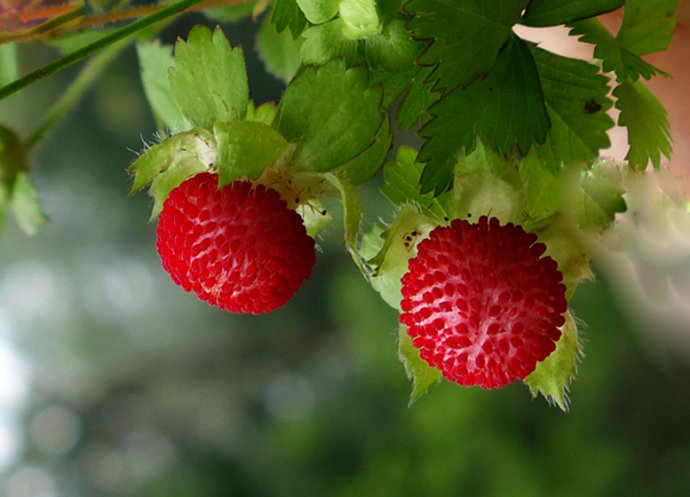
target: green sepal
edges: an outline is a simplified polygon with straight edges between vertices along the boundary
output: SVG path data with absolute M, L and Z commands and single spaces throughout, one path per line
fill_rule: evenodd
M 398 334 L 398 356 L 404 367 L 408 378 L 412 381 L 412 389 L 409 400 L 408 407 L 415 403 L 418 399 L 428 392 L 429 388 L 440 381 L 442 378 L 442 374 L 440 370 L 429 365 L 420 356 L 419 350 L 413 346 L 411 337 L 408 335 L 406 326 L 400 324 Z
M 545 359 L 537 363 L 536 369 L 524 379 L 533 397 L 542 394 L 550 404 L 556 404 L 564 411 L 568 410 L 567 390 L 577 373 L 577 363 L 582 353 L 576 322 L 569 311 L 565 314 L 566 322 L 561 328 L 562 335 L 556 344 L 556 349 Z
M 217 121 L 213 128 L 214 136 L 217 147 L 216 167 L 219 175 L 219 187 L 223 187 L 239 178 L 252 179 L 258 178 L 267 166 L 274 164 L 281 157 L 288 147 L 288 143 L 282 135 L 266 124 L 256 121 Z
M 659 168 L 662 155 L 670 159 L 672 152 L 672 142 L 670 126 L 667 117 L 666 111 L 655 95 L 639 82 L 624 81 L 614 89 L 613 94 L 616 98 L 616 108 L 620 110 L 618 125 L 627 127 L 629 148 L 626 158 L 633 169 L 644 170 L 650 161 L 655 168 Z
M 256 37 L 256 48 L 260 59 L 263 61 L 267 71 L 283 81 L 288 82 L 294 77 L 301 64 L 300 49 L 303 39 L 300 38 L 296 40 L 286 31 L 278 32 L 275 25 L 269 22 L 269 18 L 266 16 Z
M 408 203 L 414 204 L 425 214 L 441 222 L 447 221 L 454 212 L 453 204 L 448 205 L 448 201 L 452 201 L 453 192 L 448 192 L 436 197 L 431 193 L 420 194 L 420 179 L 424 165 L 416 161 L 417 151 L 410 147 L 402 145 L 398 148 L 395 161 L 388 162 L 384 167 L 384 182 L 380 189 L 382 194 L 388 198 L 394 205 L 401 207 Z
M 167 71 L 174 65 L 174 59 L 172 53 L 172 46 L 162 45 L 157 41 L 137 44 L 137 54 L 139 59 L 141 78 L 144 91 L 157 123 L 160 129 L 166 128 L 177 132 L 186 131 L 190 127 L 180 109 L 171 90 Z
M 345 179 L 352 185 L 359 185 L 364 183 L 373 177 L 381 167 L 390 149 L 392 140 L 392 136 L 390 132 L 390 123 L 387 115 L 385 115 L 384 122 L 377 133 L 373 143 L 361 153 L 335 169 L 331 170 L 332 173 Z
M 277 108 L 273 102 L 266 102 L 257 107 L 256 108 L 251 100 L 248 102 L 246 120 L 251 121 L 261 122 L 269 126 L 272 126 L 277 114 Z
M 384 241 L 378 253 L 372 258 L 366 261 L 371 268 L 369 272 L 369 280 L 372 286 L 381 296 L 386 303 L 400 312 L 401 292 L 402 285 L 401 279 L 408 269 L 408 260 L 416 255 L 416 245 L 438 224 L 426 216 L 422 215 L 416 207 L 407 205 L 400 211 L 391 227 L 380 235 Z
M 305 204 L 300 204 L 296 209 L 302 218 L 307 233 L 310 237 L 315 238 L 317 234 L 328 226 L 332 220 L 332 216 L 326 211 L 318 200 L 311 199 Z
M 44 214 L 41 209 L 39 198 L 25 171 L 20 171 L 15 178 L 11 193 L 10 203 L 13 213 L 18 225 L 25 234 L 29 235 L 35 235 L 48 222 L 48 218 Z
M 308 21 L 313 24 L 322 24 L 332 19 L 338 12 L 338 5 L 340 0 L 296 0 L 296 2 Z
M 352 39 L 365 39 L 381 32 L 381 24 L 375 0 L 340 0 L 338 6 L 340 17 L 344 22 L 343 33 L 348 37 Z
M 162 209 L 163 203 L 171 191 L 185 180 L 198 173 L 209 170 L 216 161 L 216 143 L 210 132 L 202 129 L 194 129 L 168 138 L 144 152 L 129 168 L 129 173 L 135 175 L 131 193 L 137 192 L 147 184 L 151 183 L 149 194 L 155 199 L 151 219 L 155 219 Z
M 276 130 L 297 147 L 289 166 L 296 171 L 326 172 L 349 161 L 370 147 L 384 121 L 384 114 L 381 108 L 382 91 L 380 87 L 370 87 L 366 70 L 362 68 L 347 69 L 343 60 L 335 60 L 319 68 L 309 67 L 293 80 L 286 90 L 281 101 L 275 123 Z
M 539 27 L 556 26 L 577 21 L 583 19 L 596 16 L 619 8 L 624 4 L 624 0 L 563 0 L 559 1 L 549 0 L 532 0 L 526 8 L 520 23 L 528 26 Z
M 335 58 L 343 57 L 349 67 L 359 64 L 364 60 L 360 53 L 360 45 L 358 41 L 345 36 L 343 32 L 343 23 L 342 19 L 338 18 L 326 23 L 310 27 L 303 32 L 301 39 L 304 40 L 300 49 L 300 55 L 304 64 L 307 65 L 311 64 L 322 65 Z
M 614 180 L 610 174 L 620 174 L 607 162 L 598 162 L 588 171 L 582 173 L 578 190 L 575 196 L 575 206 L 576 218 L 579 226 L 584 229 L 590 228 L 601 229 L 605 228 L 613 222 L 616 213 L 625 212 L 627 207 L 623 195 L 625 191 L 621 186 L 622 179 Z
M 204 26 L 195 26 L 189 33 L 187 41 L 178 40 L 175 47 L 175 64 L 169 71 L 170 87 L 182 113 L 192 125 L 210 129 L 216 120 L 230 121 L 245 118 L 248 99 L 248 86 L 244 55 L 240 47 L 232 48 L 221 29 L 217 27 L 214 33 Z

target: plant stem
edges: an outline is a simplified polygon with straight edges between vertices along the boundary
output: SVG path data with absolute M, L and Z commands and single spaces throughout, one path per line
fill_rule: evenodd
M 56 73 L 104 48 L 133 34 L 142 29 L 181 12 L 191 6 L 201 2 L 203 0 L 182 0 L 153 14 L 135 21 L 128 25 L 113 31 L 96 41 L 32 72 L 0 89 L 0 100 L 46 77 Z
M 66 90 L 48 111 L 26 140 L 25 145 L 27 152 L 34 148 L 52 127 L 77 103 L 84 93 L 98 78 L 111 61 L 129 45 L 129 40 L 110 45 L 87 62 L 78 75 Z

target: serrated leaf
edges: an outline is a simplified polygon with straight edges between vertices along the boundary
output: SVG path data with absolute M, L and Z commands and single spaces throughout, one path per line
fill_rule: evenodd
M 560 163 L 583 163 L 597 157 L 599 150 L 611 146 L 607 132 L 614 124 L 607 112 L 613 105 L 608 96 L 609 89 L 607 78 L 599 74 L 596 66 L 583 61 L 565 57 L 532 46 L 532 51 L 539 74 L 551 127 L 548 134 L 548 143 L 544 145 L 550 147 L 553 155 Z
M 326 23 L 311 27 L 303 32 L 302 37 L 304 40 L 300 49 L 300 55 L 305 65 L 313 64 L 322 65 L 335 58 L 342 57 L 346 60 L 348 66 L 353 66 L 358 64 L 363 60 L 359 53 L 359 44 L 357 40 L 350 39 L 343 34 L 343 21 L 339 18 Z
M 372 286 L 381 296 L 386 303 L 396 310 L 401 311 L 400 302 L 402 298 L 401 291 L 402 286 L 401 281 L 402 276 L 407 272 L 409 259 L 416 254 L 416 246 L 418 242 L 425 238 L 436 225 L 431 219 L 419 213 L 416 207 L 407 204 L 400 212 L 391 227 L 383 233 L 384 242 L 378 254 L 367 261 L 367 264 L 374 267 L 374 271 L 370 273 L 369 280 Z
M 177 132 L 186 130 L 189 126 L 182 113 L 171 91 L 168 76 L 168 71 L 173 65 L 172 46 L 161 45 L 159 41 L 143 43 L 137 44 L 137 52 L 139 60 L 142 84 L 148 101 L 153 111 L 154 116 L 160 129 L 166 127 Z
M 451 210 L 442 201 L 442 197 L 436 197 L 431 193 L 421 194 L 420 190 L 421 186 L 420 181 L 421 175 L 424 165 L 416 161 L 417 151 L 409 146 L 399 146 L 397 153 L 396 160 L 388 163 L 384 167 L 384 184 L 380 187 L 381 193 L 389 199 L 394 205 L 402 207 L 406 203 L 414 204 L 427 214 L 442 223 L 451 217 Z
M 420 357 L 419 350 L 412 345 L 412 341 L 407 332 L 407 327 L 400 324 L 398 338 L 398 356 L 404 367 L 408 378 L 413 382 L 408 407 L 414 403 L 429 390 L 429 388 L 441 380 L 442 374 L 439 369 L 431 367 Z
M 269 22 L 268 17 L 266 17 L 263 22 L 256 39 L 256 46 L 259 57 L 264 63 L 266 70 L 270 73 L 286 82 L 292 79 L 301 65 L 300 48 L 302 43 L 302 39 L 294 40 L 288 32 L 284 31 L 280 33 L 277 32 L 274 25 Z
M 25 171 L 19 171 L 16 176 L 12 187 L 10 203 L 13 212 L 18 225 L 26 235 L 35 235 L 48 221 L 48 219 L 41 210 L 39 198 Z
M 565 316 L 567 321 L 561 328 L 562 334 L 556 345 L 556 349 L 545 359 L 537 363 L 536 369 L 524 379 L 533 397 L 542 394 L 548 402 L 556 404 L 564 411 L 568 411 L 568 401 L 567 394 L 568 388 L 577 373 L 577 364 L 581 351 L 576 324 L 569 310 Z
M 500 51 L 511 38 L 513 25 L 519 22 L 522 11 L 529 0 L 412 0 L 405 4 L 405 10 L 415 16 L 407 25 L 418 40 L 429 40 L 429 45 L 418 59 L 419 64 L 438 66 L 430 77 L 437 81 L 440 88 L 449 89 L 469 85 L 473 80 L 489 71 L 492 67 Z
M 555 26 L 572 22 L 591 17 L 615 10 L 623 5 L 624 0 L 532 0 L 525 10 L 521 23 L 528 26 L 540 27 Z
M 307 22 L 306 18 L 297 4 L 296 0 L 276 0 L 271 18 L 271 23 L 275 25 L 277 32 L 282 32 L 288 26 L 293 39 L 296 39 L 303 30 Z
M 17 53 L 17 45 L 14 43 L 5 43 L 0 45 L 0 87 L 8 84 L 19 78 L 19 71 Z
M 428 163 L 422 175 L 422 192 L 434 191 L 438 194 L 448 188 L 452 182 L 453 170 L 458 154 L 472 152 L 479 136 L 504 154 L 512 154 L 516 148 L 525 156 L 534 142 L 544 143 L 549 124 L 536 67 L 528 46 L 515 35 L 498 58 L 494 67 L 485 79 L 477 81 L 465 89 L 458 88 L 447 95 L 429 110 L 435 117 L 421 129 L 420 135 L 428 139 L 420 153 L 420 160 Z
M 645 61 L 626 47 L 608 31 L 598 19 L 590 18 L 571 24 L 572 28 L 569 34 L 573 36 L 578 36 L 581 42 L 595 45 L 594 54 L 595 58 L 601 59 L 604 72 L 615 72 L 618 82 L 627 79 L 636 80 L 641 76 L 647 80 L 661 71 Z
M 392 137 L 390 130 L 390 123 L 386 114 L 383 124 L 377 133 L 373 143 L 360 154 L 334 169 L 330 171 L 336 175 L 343 178 L 353 185 L 359 185 L 364 183 L 373 177 L 381 167 L 391 147 Z
M 670 127 L 664 107 L 653 94 L 643 85 L 639 82 L 632 83 L 625 81 L 614 89 L 613 94 L 616 98 L 616 107 L 621 111 L 618 120 L 618 125 L 627 127 L 629 148 L 626 158 L 633 169 L 644 170 L 650 160 L 655 168 L 659 167 L 662 155 L 670 159 L 672 152 L 672 141 Z
M 214 136 L 217 146 L 217 154 L 216 165 L 219 177 L 219 187 L 222 187 L 240 178 L 249 179 L 255 179 L 259 177 L 265 168 L 275 163 L 288 148 L 288 144 L 285 138 L 268 125 L 257 121 L 217 121 L 213 127 Z
M 426 75 L 425 68 L 418 68 L 413 77 L 408 78 L 411 83 L 398 109 L 397 115 L 397 119 L 401 129 L 408 129 L 415 125 L 421 119 L 424 123 L 424 116 L 428 116 L 427 110 L 440 98 L 438 93 L 432 91 L 432 85 L 425 81 Z
M 380 107 L 382 93 L 380 87 L 369 87 L 367 72 L 362 68 L 346 69 L 343 60 L 335 60 L 319 68 L 309 67 L 291 82 L 283 95 L 276 120 L 275 127 L 288 141 L 297 145 L 290 166 L 296 170 L 320 172 L 328 171 L 354 158 L 371 145 L 383 123 L 384 115 Z
M 245 118 L 248 99 L 248 86 L 244 55 L 240 46 L 232 49 L 222 30 L 218 27 L 213 33 L 205 26 L 196 26 L 190 31 L 187 41 L 178 40 L 175 47 L 175 63 L 169 73 L 171 90 L 183 114 L 192 125 L 210 129 L 216 120 L 229 121 Z
M 313 24 L 322 24 L 332 19 L 338 12 L 338 5 L 340 0 L 296 0 L 296 3 L 304 14 L 307 20 Z
M 674 13 L 679 0 L 626 0 L 622 23 L 616 38 L 622 45 L 636 55 L 644 55 L 655 52 L 667 50 L 673 36 L 672 32 L 676 24 Z

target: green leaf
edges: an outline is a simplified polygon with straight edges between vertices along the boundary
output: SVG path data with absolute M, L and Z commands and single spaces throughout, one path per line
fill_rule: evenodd
M 672 151 L 672 141 L 670 127 L 664 107 L 652 93 L 638 81 L 633 83 L 625 81 L 614 89 L 613 94 L 616 98 L 616 107 L 621 111 L 618 120 L 618 125 L 627 127 L 629 150 L 625 158 L 633 169 L 644 170 L 650 160 L 655 168 L 659 167 L 662 155 L 670 159 Z
M 217 144 L 217 160 L 216 165 L 219 176 L 219 187 L 223 187 L 239 178 L 252 179 L 258 178 L 267 166 L 274 164 L 288 148 L 288 144 L 284 137 L 269 126 L 261 122 L 253 121 L 217 121 L 213 128 L 215 140 Z
M 365 52 L 367 61 L 372 68 L 377 69 L 379 68 L 388 72 L 395 72 L 408 71 L 413 64 L 415 59 L 421 51 L 423 47 L 422 43 L 412 40 L 409 33 L 405 28 L 402 20 L 396 19 L 387 24 L 381 33 L 375 35 L 367 38 L 365 46 Z
M 330 171 L 336 175 L 343 178 L 353 185 L 360 185 L 372 178 L 381 167 L 391 147 L 392 138 L 389 119 L 385 116 L 384 122 L 377 133 L 373 143 L 361 153 L 352 159 Z
M 386 164 L 384 168 L 384 184 L 380 187 L 381 193 L 385 196 L 395 205 L 401 207 L 407 203 L 414 204 L 426 214 L 440 222 L 448 221 L 452 214 L 451 209 L 442 203 L 443 196 L 436 197 L 431 193 L 420 194 L 420 179 L 424 165 L 416 161 L 417 151 L 409 146 L 399 146 L 397 153 L 396 160 Z
M 423 68 L 418 68 L 413 77 L 408 78 L 411 83 L 398 109 L 397 119 L 401 129 L 408 129 L 415 125 L 420 119 L 424 120 L 423 117 L 428 116 L 427 109 L 439 100 L 439 94 L 431 91 L 432 85 L 425 81 L 427 71 Z
M 340 17 L 343 21 L 344 25 L 344 34 L 351 39 L 365 39 L 381 32 L 381 24 L 375 0 L 340 0 L 338 6 Z
M 275 125 L 276 129 L 289 141 L 297 145 L 290 165 L 296 170 L 325 172 L 345 163 L 362 152 L 371 145 L 383 123 L 384 115 L 380 107 L 382 92 L 380 87 L 369 87 L 367 73 L 363 68 L 346 69 L 343 60 L 335 60 L 319 68 L 309 67 L 290 83 L 283 96 Z
M 29 179 L 26 171 L 21 171 L 17 173 L 11 192 L 11 206 L 15 217 L 20 228 L 28 235 L 35 235 L 48 221 L 47 217 L 42 213 L 38 196 Z
M 213 33 L 205 26 L 196 26 L 190 31 L 187 41 L 178 40 L 175 49 L 175 63 L 169 74 L 171 90 L 183 114 L 192 125 L 210 129 L 216 120 L 238 120 L 245 118 L 248 99 L 248 86 L 244 56 L 241 47 L 232 49 L 222 30 L 218 27 Z
M 264 63 L 268 72 L 281 79 L 286 82 L 292 79 L 301 65 L 300 50 L 302 39 L 294 40 L 289 33 L 285 31 L 278 33 L 274 25 L 269 22 L 268 17 L 266 17 L 263 22 L 256 39 L 256 47 L 260 58 Z
M 359 45 L 358 41 L 347 37 L 343 34 L 343 20 L 338 18 L 324 24 L 311 27 L 304 31 L 302 36 L 304 41 L 300 49 L 300 55 L 305 65 L 312 64 L 322 65 L 335 58 L 342 57 L 346 60 L 348 66 L 353 66 L 358 64 L 363 60 L 359 53 Z
M 6 43 L 0 45 L 0 87 L 8 84 L 19 78 L 19 71 L 17 53 L 17 45 L 14 43 Z
M 576 324 L 571 314 L 567 311 L 565 324 L 561 328 L 562 334 L 556 345 L 556 349 L 545 359 L 537 363 L 536 369 L 524 380 L 534 398 L 541 393 L 549 403 L 557 404 L 563 411 L 568 411 L 568 399 L 567 394 L 568 388 L 577 373 L 577 363 L 582 352 L 578 337 L 578 332 Z
M 431 367 L 420 357 L 419 350 L 412 345 L 412 341 L 407 332 L 407 327 L 400 324 L 398 338 L 398 356 L 404 367 L 408 377 L 412 382 L 412 391 L 410 397 L 408 406 L 412 405 L 429 390 L 429 388 L 441 380 L 442 374 L 439 369 Z
M 338 12 L 338 5 L 340 0 L 296 0 L 296 2 L 307 19 L 313 24 L 322 24 L 332 19 Z
M 626 0 L 622 24 L 616 38 L 626 49 L 637 55 L 644 55 L 655 52 L 667 50 L 673 36 L 673 29 L 676 23 L 674 13 L 679 0 Z
M 544 146 L 550 147 L 553 155 L 559 162 L 572 163 L 583 163 L 597 157 L 600 149 L 609 147 L 610 143 L 607 132 L 614 124 L 607 112 L 613 105 L 607 95 L 609 91 L 608 80 L 605 76 L 599 75 L 597 67 L 586 62 L 561 56 L 532 46 L 532 51 L 538 71 L 547 107 L 548 116 L 552 126 L 548 134 L 548 142 Z
M 576 217 L 580 228 L 588 228 L 592 227 L 601 228 L 605 227 L 613 221 L 617 212 L 624 212 L 627 207 L 622 195 L 626 192 L 620 185 L 620 181 L 612 180 L 608 163 L 598 162 L 588 171 L 583 173 L 578 191 L 575 198 Z
M 417 40 L 429 40 L 428 47 L 417 60 L 422 65 L 433 65 L 437 67 L 431 77 L 438 82 L 437 86 L 444 89 L 452 89 L 460 85 L 467 86 L 476 78 L 487 73 L 492 67 L 500 51 L 512 37 L 511 27 L 520 21 L 521 12 L 530 0 L 412 0 L 405 5 L 405 10 L 414 15 L 408 25 Z
M 582 19 L 591 17 L 615 10 L 623 5 L 624 0 L 532 0 L 527 7 L 523 16 L 521 23 L 528 26 L 540 27 L 553 26 L 574 22 Z
M 283 32 L 288 26 L 293 39 L 296 39 L 303 30 L 307 22 L 305 17 L 297 4 L 296 0 L 276 0 L 271 18 L 271 23 L 275 25 L 277 32 Z
M 186 179 L 193 176 L 197 173 L 209 170 L 216 161 L 216 145 L 212 135 L 208 131 L 201 129 L 195 129 L 168 138 L 150 148 L 137 159 L 129 168 L 129 173 L 135 175 L 132 189 L 132 193 L 138 191 L 147 184 L 152 183 L 149 192 L 154 199 L 154 206 L 151 219 L 157 217 L 161 210 L 163 203 L 171 191 Z
M 160 128 L 166 127 L 177 132 L 187 130 L 189 127 L 171 91 L 168 76 L 168 72 L 174 63 L 171 46 L 161 44 L 157 41 L 137 44 L 137 50 L 141 71 L 141 78 L 145 94 Z
M 522 155 L 526 155 L 533 142 L 544 143 L 549 123 L 535 62 L 526 44 L 515 36 L 498 58 L 494 67 L 485 79 L 477 81 L 465 89 L 458 88 L 431 107 L 430 111 L 435 117 L 421 129 L 420 135 L 428 139 L 420 152 L 420 160 L 427 162 L 422 178 L 422 193 L 434 190 L 437 194 L 448 188 L 452 181 L 453 170 L 458 154 L 472 152 L 479 136 L 504 154 L 512 154 L 516 147 Z
M 273 102 L 266 102 L 262 104 L 256 109 L 251 99 L 248 103 L 246 121 L 254 121 L 261 122 L 271 127 L 277 114 L 277 108 Z
M 594 56 L 602 61 L 603 72 L 615 72 L 618 82 L 627 79 L 636 80 L 641 76 L 648 80 L 660 71 L 627 48 L 604 27 L 599 20 L 592 18 L 571 24 L 572 28 L 570 32 L 570 36 L 579 36 L 582 42 L 595 45 Z
M 381 296 L 386 303 L 396 310 L 401 311 L 400 304 L 402 297 L 401 290 L 402 286 L 401 279 L 408 269 L 408 262 L 410 258 L 415 256 L 417 243 L 428 236 L 428 233 L 437 225 L 431 219 L 419 213 L 417 208 L 410 205 L 405 205 L 397 216 L 392 226 L 381 235 L 384 239 L 384 243 L 376 256 L 368 260 L 367 264 L 374 267 L 374 272 L 370 272 L 369 279 L 372 286 Z
M 561 185 L 556 176 L 557 170 L 545 164 L 537 150 L 533 149 L 520 163 L 520 172 L 524 186 L 525 192 L 523 211 L 525 219 L 532 223 L 536 223 L 557 213 L 562 206 L 563 200 Z

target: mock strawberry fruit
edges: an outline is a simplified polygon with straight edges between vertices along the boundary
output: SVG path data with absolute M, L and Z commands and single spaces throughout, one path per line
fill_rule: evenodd
M 231 312 L 256 314 L 275 310 L 287 302 L 310 274 L 315 261 L 314 240 L 307 235 L 301 216 L 290 208 L 275 190 L 246 181 L 236 181 L 219 189 L 217 175 L 203 172 L 187 180 L 172 191 L 164 203 L 157 227 L 157 248 L 164 268 L 171 276 L 174 282 L 212 305 Z
M 537 362 L 546 358 L 555 348 L 555 342 L 559 339 L 567 305 L 562 277 L 554 260 L 547 256 L 541 257 L 545 249 L 544 243 L 536 243 L 536 236 L 511 223 L 502 226 L 497 219 L 484 216 L 475 225 L 463 220 L 454 220 L 449 226 L 436 228 L 418 246 L 417 256 L 409 260 L 408 271 L 402 278 L 402 312 L 400 322 L 408 326 L 408 332 L 422 359 L 441 370 L 446 379 L 465 385 L 478 385 L 484 388 L 499 388 L 517 379 L 523 379 L 535 369 Z

